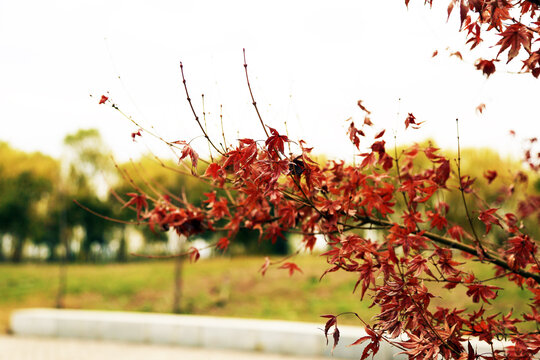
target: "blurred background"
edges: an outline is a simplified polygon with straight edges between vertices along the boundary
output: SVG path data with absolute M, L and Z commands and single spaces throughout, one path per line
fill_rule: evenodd
M 0 1 L 0 331 L 6 331 L 10 310 L 22 307 L 55 307 L 168 312 L 315 321 L 323 314 L 355 310 L 369 318 L 374 311 L 351 292 L 357 279 L 349 274 L 334 274 L 319 280 L 327 265 L 320 256 L 300 256 L 295 260 L 304 271 L 290 279 L 284 270 L 270 271 L 263 279 L 258 272 L 265 256 L 287 256 L 299 248 L 299 240 L 291 233 L 274 245 L 258 239 L 258 234 L 242 231 L 226 253 L 204 250 L 200 263 L 184 266 L 181 260 L 158 260 L 130 255 L 168 255 L 179 251 L 181 243 L 173 234 L 106 220 L 78 206 L 73 199 L 103 216 L 124 220 L 135 219 L 135 212 L 123 208 L 117 197 L 133 190 L 118 169 L 125 169 L 142 189 L 154 183 L 175 194 L 184 194 L 197 206 L 209 189 L 195 179 L 167 170 L 155 159 L 156 155 L 171 167 L 179 166 L 165 145 L 146 136 L 133 140 L 131 134 L 139 128 L 108 105 L 98 105 L 101 95 L 107 95 L 126 115 L 170 141 L 193 140 L 192 146 L 204 157 L 209 151 L 192 117 L 181 84 L 178 62 L 183 61 L 195 108 L 205 115 L 211 137 L 220 138 L 222 130 L 231 143 L 242 137 L 262 139 L 264 135 L 251 105 L 243 71 L 242 47 L 246 49 L 253 91 L 266 123 L 295 140 L 305 139 L 320 160 L 338 158 L 353 162 L 355 152 L 346 137 L 347 118 L 361 123 L 364 117 L 356 102 L 363 99 L 376 129 L 387 129 L 385 140 L 401 149 L 414 142 L 432 141 L 454 159 L 456 146 L 455 119 L 460 118 L 463 172 L 478 178 L 479 192 L 492 201 L 518 179 L 518 186 L 540 193 L 539 177 L 520 161 L 539 130 L 537 93 L 538 83 L 532 76 L 512 74 L 518 69 L 498 63 L 498 72 L 487 79 L 472 66 L 476 58 L 494 56 L 488 46 L 469 53 L 455 17 L 446 22 L 446 6 L 425 7 L 422 1 L 411 1 L 409 10 L 401 3 L 346 1 L 331 4 L 322 1 L 274 2 L 260 5 L 250 1 L 155 1 L 150 5 L 143 1 Z M 425 123 L 420 131 L 405 131 L 403 121 L 409 112 Z M 189 241 L 201 248 L 221 235 L 206 233 Z M 487 169 L 497 169 L 500 175 L 489 187 L 482 175 Z M 464 220 L 453 214 L 450 219 L 465 227 Z M 445 202 L 456 205 L 460 200 L 449 195 Z M 322 243 L 315 253 L 325 250 Z

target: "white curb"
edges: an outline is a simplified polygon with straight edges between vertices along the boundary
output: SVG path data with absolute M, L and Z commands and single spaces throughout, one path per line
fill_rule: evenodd
M 332 356 L 331 351 L 333 341 L 331 335 L 327 346 L 322 329 L 325 323 L 305 323 L 282 321 L 211 317 L 205 316 L 145 313 L 44 309 L 27 309 L 13 312 L 11 316 L 11 329 L 15 335 L 30 336 L 67 337 L 71 338 L 126 341 L 131 342 L 178 345 L 219 349 L 230 349 L 289 355 L 310 356 Z M 362 327 L 339 326 L 341 335 L 339 344 L 333 352 L 333 358 L 359 359 L 368 341 L 359 346 L 346 347 L 366 334 Z M 381 348 L 375 359 L 407 359 L 406 355 L 394 355 L 400 351 L 385 343 L 381 343 Z M 483 346 L 477 349 L 478 352 L 491 351 Z M 476 341 L 471 341 L 472 345 L 476 348 Z M 498 348 L 505 344 L 499 343 Z
M 167 344 L 211 348 L 219 348 L 291 355 L 312 356 L 331 356 L 332 340 L 330 335 L 328 347 L 322 329 L 324 321 L 319 324 L 282 321 L 261 320 L 184 315 L 72 310 L 40 309 L 27 309 L 13 312 L 11 316 L 11 329 L 15 335 L 28 336 L 67 337 L 73 338 L 114 340 L 146 343 Z M 364 346 L 346 347 L 364 334 L 362 327 L 340 326 L 340 343 L 333 352 L 333 358 L 359 359 Z M 378 359 L 394 359 L 392 349 L 385 344 L 381 344 Z

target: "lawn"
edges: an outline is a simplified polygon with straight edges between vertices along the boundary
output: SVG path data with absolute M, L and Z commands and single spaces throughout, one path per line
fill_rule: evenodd
M 319 282 L 320 276 L 327 267 L 323 258 L 316 256 L 302 256 L 293 259 L 304 271 L 289 277 L 287 270 L 271 268 L 263 278 L 258 270 L 265 260 L 253 257 L 205 259 L 193 264 L 186 263 L 184 267 L 184 296 L 182 302 L 184 313 L 206 315 L 319 322 L 323 323 L 319 315 L 355 311 L 368 321 L 377 310 L 369 307 L 369 299 L 360 300 L 359 294 L 353 294 L 352 290 L 357 279 L 351 274 L 340 272 L 329 274 Z M 67 273 L 67 294 L 64 299 L 65 307 L 76 309 L 90 309 L 153 312 L 170 312 L 172 304 L 174 262 L 150 260 L 136 263 L 99 265 L 69 265 Z M 30 264 L 16 265 L 2 264 L 0 268 L 0 332 L 7 332 L 10 312 L 18 308 L 54 306 L 58 282 L 58 264 Z M 513 289 L 501 292 L 502 300 L 497 311 L 508 312 L 512 307 L 515 313 L 525 309 L 527 293 Z M 479 306 L 471 303 L 462 290 L 456 289 L 442 299 L 434 298 L 434 303 L 450 303 L 454 306 Z M 343 324 L 362 325 L 354 317 L 344 317 L 339 321 Z

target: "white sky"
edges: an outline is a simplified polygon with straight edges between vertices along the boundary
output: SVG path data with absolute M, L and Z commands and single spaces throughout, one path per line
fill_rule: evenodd
M 225 128 L 229 143 L 239 136 L 263 139 L 263 133 L 251 104 L 243 72 L 242 47 L 246 48 L 252 86 L 265 121 L 283 133 L 286 120 L 291 139 L 305 139 L 318 152 L 351 159 L 352 151 L 345 134 L 346 119 L 352 116 L 360 123 L 363 117 L 355 102 L 360 99 L 373 112 L 372 120 L 379 128 L 387 128 L 386 142 L 393 142 L 392 129 L 397 129 L 398 142 L 419 141 L 430 135 L 443 147 L 455 147 L 455 118 L 459 116 L 462 146 L 492 146 L 502 153 L 515 152 L 520 145 L 506 135 L 511 128 L 525 136 L 540 136 L 539 105 L 540 81 L 529 75 L 513 75 L 498 71 L 488 80 L 471 66 L 478 57 L 493 54 L 493 49 L 485 48 L 469 53 L 454 17 L 446 24 L 446 2 L 430 11 L 421 0 L 412 0 L 408 12 L 402 1 L 217 1 L 134 1 L 0 0 L 0 139 L 26 151 L 37 150 L 56 156 L 60 155 L 64 136 L 81 128 L 98 127 L 109 147 L 123 160 L 147 151 L 144 139 L 133 144 L 130 135 L 136 128 L 111 108 L 96 103 L 106 91 L 125 112 L 170 140 L 190 140 L 200 134 L 185 100 L 178 64 L 183 61 L 190 91 L 197 110 L 202 114 L 200 96 L 204 92 L 210 132 L 214 138 L 220 137 L 219 105 L 223 103 Z M 421 131 L 404 132 L 403 121 L 410 111 L 421 121 L 427 121 Z M 461 62 L 443 50 L 448 46 L 463 53 L 466 62 Z M 152 142 L 147 142 L 154 152 L 164 156 L 168 151 Z M 203 154 L 207 146 L 202 138 L 192 143 Z M 479 103 L 486 103 L 486 111 L 480 116 L 474 112 Z M 503 56 L 497 67 L 502 68 L 507 56 Z M 431 58 L 433 50 L 439 50 L 439 56 Z

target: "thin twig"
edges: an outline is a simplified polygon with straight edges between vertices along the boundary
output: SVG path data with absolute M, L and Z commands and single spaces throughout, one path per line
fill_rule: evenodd
M 228 151 L 228 148 L 225 135 L 224 133 L 223 118 L 222 104 L 220 104 L 220 118 L 221 126 L 222 136 L 223 138 L 225 151 Z
M 202 99 L 202 104 L 203 116 L 205 131 L 208 132 L 207 124 L 206 120 L 205 103 L 204 98 L 204 94 L 201 95 Z M 211 162 L 214 162 L 212 152 L 210 143 L 208 141 L 208 145 Z
M 139 222 L 127 221 L 118 219 L 106 216 L 96 212 L 87 207 L 83 205 L 75 199 L 72 201 L 84 210 L 87 211 L 92 214 L 99 217 L 109 221 L 130 225 L 139 225 L 143 223 L 145 222 L 143 222 L 137 221 Z
M 203 133 L 204 136 L 207 140 L 218 153 L 224 156 L 225 155 L 221 150 L 216 147 L 209 137 L 201 123 L 197 114 L 194 108 L 188 91 L 187 84 L 184 74 L 182 61 L 181 63 L 180 61 L 180 67 L 181 71 L 182 81 L 185 91 L 188 103 L 189 103 L 191 109 L 196 121 L 200 128 Z
M 481 251 L 483 256 L 488 256 L 488 255 L 481 242 L 477 234 L 472 221 L 466 200 L 462 182 L 461 173 L 461 157 L 460 146 L 459 125 L 459 121 L 456 117 L 456 126 L 457 140 L 458 150 L 457 167 L 459 184 L 459 188 L 464 206 L 465 212 L 471 229 L 477 244 Z
M 245 48 L 243 50 L 244 62 L 244 66 L 247 84 L 251 96 L 252 102 L 264 131 L 267 137 L 269 137 L 269 135 L 266 129 L 266 127 L 263 121 L 256 103 L 251 87 L 248 74 L 247 67 L 248 66 L 246 61 Z

